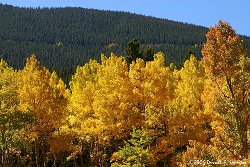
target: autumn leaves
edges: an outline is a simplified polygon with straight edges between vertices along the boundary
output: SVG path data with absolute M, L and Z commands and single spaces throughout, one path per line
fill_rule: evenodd
M 207 35 L 207 40 L 202 50 L 203 57 L 202 61 L 197 60 L 194 55 L 186 61 L 181 69 L 166 67 L 163 53 L 156 53 L 152 62 L 138 59 L 129 65 L 123 57 L 118 57 L 112 54 L 108 57 L 102 56 L 101 64 L 93 60 L 81 67 L 77 67 L 76 72 L 73 76 L 69 88 L 58 78 L 55 72 L 51 73 L 37 61 L 35 55 L 29 58 L 24 69 L 17 72 L 8 66 L 5 62 L 1 61 L 0 66 L 1 73 L 0 77 L 1 123 L 0 129 L 2 134 L 1 147 L 2 165 L 10 164 L 14 153 L 10 155 L 9 150 L 14 148 L 24 153 L 28 158 L 18 159 L 18 163 L 27 164 L 35 166 L 45 166 L 51 162 L 58 165 L 70 163 L 81 166 L 111 166 L 111 156 L 121 157 L 119 161 L 112 161 L 114 167 L 129 164 L 127 160 L 137 156 L 143 158 L 143 162 L 132 161 L 145 166 L 177 165 L 184 166 L 192 159 L 203 159 L 211 161 L 220 160 L 230 161 L 235 160 L 247 160 L 249 152 L 249 106 L 250 62 L 243 44 L 229 24 L 220 21 L 216 26 L 211 28 Z M 142 146 L 135 142 L 141 142 L 140 138 L 133 133 L 135 133 L 147 139 L 147 144 Z M 125 154 L 125 150 L 138 150 L 138 152 L 132 152 Z M 13 119 L 18 125 L 12 128 Z M 17 144 L 21 142 L 24 148 Z M 136 139 L 131 138 L 131 133 Z M 124 159 L 121 154 L 126 155 Z M 127 141 L 124 148 L 124 141 Z

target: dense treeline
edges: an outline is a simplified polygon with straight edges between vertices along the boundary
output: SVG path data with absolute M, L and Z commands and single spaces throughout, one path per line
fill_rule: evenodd
M 108 57 L 102 55 L 100 64 L 97 60 L 91 60 L 83 66 L 78 66 L 68 88 L 55 72 L 51 72 L 40 64 L 35 55 L 28 58 L 25 67 L 20 70 L 15 70 L 1 59 L 0 66 L 0 146 L 1 166 L 35 166 L 39 167 L 48 166 L 98 166 L 103 167 L 162 166 L 185 166 L 195 164 L 211 165 L 211 162 L 226 166 L 234 164 L 249 164 L 250 145 L 250 107 L 250 60 L 247 56 L 247 51 L 242 41 L 229 24 L 221 21 L 215 26 L 211 28 L 207 35 L 207 40 L 202 49 L 203 58 L 200 62 L 193 54 L 185 62 L 182 69 L 178 69 L 172 64 L 166 67 L 164 54 L 160 52 L 154 55 L 154 60 L 148 61 L 138 58 L 130 63 L 123 57 L 119 57 L 112 54 Z M 133 44 L 138 45 L 135 39 Z
M 118 54 L 122 53 L 128 41 L 136 37 L 139 38 L 142 44 L 152 44 L 160 49 L 167 48 L 162 51 L 168 50 L 168 54 L 171 58 L 176 57 L 176 59 L 185 53 L 187 49 L 191 47 L 196 43 L 201 44 L 204 40 L 204 34 L 207 30 L 204 28 L 186 24 L 132 14 L 119 12 L 102 11 L 76 8 L 34 9 L 15 8 L 10 6 L 1 5 L 1 40 L 4 41 L 5 46 L 20 46 L 13 49 L 13 53 L 17 55 L 30 55 L 34 51 L 38 55 L 45 56 L 54 58 L 58 64 L 51 64 L 42 59 L 42 62 L 50 66 L 55 66 L 68 65 L 68 66 L 81 64 L 87 62 L 90 57 L 99 59 L 99 53 L 114 51 Z M 27 48 L 23 48 L 25 45 Z M 20 53 L 14 50 L 20 51 Z M 3 48 L 8 49 L 8 47 Z
M 125 49 L 128 42 L 134 38 L 138 38 L 143 47 L 150 45 L 157 51 L 162 51 L 167 57 L 167 63 L 173 62 L 177 65 L 189 49 L 193 50 L 200 59 L 201 44 L 206 41 L 204 35 L 208 30 L 207 28 L 161 19 L 122 12 L 117 12 L 94 10 L 79 8 L 44 8 L 40 9 L 26 8 L 21 8 L 0 4 L 0 57 L 6 60 L 12 66 L 19 69 L 23 67 L 27 56 L 35 53 L 41 62 L 51 70 L 56 71 L 65 81 L 69 80 L 77 65 L 81 65 L 89 61 L 90 58 L 100 61 L 99 55 L 102 53 L 109 55 L 111 51 L 118 55 L 125 55 Z M 243 37 L 248 48 L 250 48 L 249 38 Z M 196 43 L 197 48 L 193 47 Z

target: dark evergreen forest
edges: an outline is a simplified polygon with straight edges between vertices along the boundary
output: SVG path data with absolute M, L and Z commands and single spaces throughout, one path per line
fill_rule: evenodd
M 51 70 L 55 70 L 65 81 L 68 81 L 76 66 L 81 65 L 89 61 L 90 58 L 100 60 L 100 53 L 108 55 L 112 52 L 118 55 L 126 55 L 126 51 L 127 43 L 135 38 L 139 39 L 140 45 L 143 49 L 149 46 L 153 48 L 155 52 L 161 51 L 167 56 L 166 63 L 168 64 L 173 62 L 178 65 L 187 54 L 190 51 L 194 52 L 199 59 L 200 57 L 200 51 L 205 40 L 205 35 L 209 28 L 179 22 L 123 12 L 104 11 L 91 9 L 77 8 L 23 8 L 0 4 L 0 57 L 7 61 L 12 66 L 19 69 L 22 68 L 27 57 L 35 53 L 42 64 Z M 250 48 L 250 37 L 242 36 L 247 48 Z

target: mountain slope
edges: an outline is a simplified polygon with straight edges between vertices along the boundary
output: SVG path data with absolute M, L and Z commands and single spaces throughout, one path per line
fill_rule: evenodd
M 133 38 L 138 38 L 143 46 L 152 45 L 156 51 L 163 51 L 167 56 L 167 63 L 171 62 L 178 63 L 190 48 L 194 50 L 198 56 L 203 42 L 205 42 L 205 34 L 209 29 L 199 26 L 150 17 L 122 12 L 103 11 L 90 9 L 76 8 L 38 8 L 34 9 L 30 8 L 21 8 L 0 4 L 0 58 L 7 60 L 9 64 L 17 68 L 21 68 L 25 62 L 25 58 L 35 52 L 42 64 L 60 73 L 68 73 L 77 65 L 86 63 L 90 58 L 99 59 L 102 52 L 108 54 L 111 52 L 124 55 L 126 44 Z M 250 48 L 250 38 L 243 37 L 248 48 Z M 194 49 L 194 44 L 198 44 L 198 48 Z

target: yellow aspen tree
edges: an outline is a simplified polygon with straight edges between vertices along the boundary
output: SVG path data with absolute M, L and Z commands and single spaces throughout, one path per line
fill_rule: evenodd
M 220 159 L 219 155 L 220 151 L 218 150 L 212 145 L 201 143 L 197 141 L 193 140 L 190 140 L 189 142 L 189 146 L 188 146 L 186 151 L 182 154 L 182 157 L 177 164 L 177 165 L 181 167 L 192 166 L 206 166 L 211 167 L 216 165 L 217 166 L 228 166 L 229 164 L 229 162 L 225 160 L 221 159 Z
M 175 75 L 177 79 L 176 97 L 173 101 L 172 106 L 174 111 L 172 120 L 176 122 L 182 122 L 178 125 L 172 126 L 178 129 L 184 129 L 183 134 L 184 136 L 179 138 L 183 139 L 183 143 L 188 142 L 188 140 L 199 140 L 200 142 L 204 142 L 209 141 L 211 133 L 211 129 L 209 128 L 209 124 L 211 121 L 211 116 L 204 113 L 204 107 L 202 99 L 204 88 L 205 74 L 204 69 L 202 63 L 195 58 L 194 55 L 191 55 L 190 59 L 184 63 L 184 67 L 180 70 L 175 72 Z
M 41 66 L 37 59 L 35 55 L 33 55 L 27 59 L 27 62 L 23 70 L 19 71 L 19 92 L 20 106 L 21 110 L 26 111 L 30 111 L 34 116 L 35 120 L 27 131 L 27 136 L 33 143 L 35 148 L 36 160 L 36 166 L 42 166 L 42 164 L 46 164 L 46 154 L 49 150 L 49 146 L 51 139 L 52 134 L 60 130 L 60 128 L 65 121 L 67 100 L 66 96 L 67 90 L 65 85 L 62 80 L 58 78 L 55 72 L 51 74 L 46 68 Z
M 128 137 L 133 127 L 137 127 L 140 126 L 141 119 L 140 118 L 140 113 L 136 110 L 134 110 L 134 101 L 132 91 L 132 86 L 131 86 L 128 74 L 128 67 L 126 61 L 122 57 L 118 57 L 112 54 L 109 58 L 102 56 L 102 68 L 99 69 L 98 74 L 98 88 L 95 93 L 95 97 L 93 105 L 98 123 L 97 128 L 101 132 L 98 136 L 99 142 L 105 146 L 104 149 L 107 150 L 103 154 L 107 156 L 107 160 L 104 157 L 104 161 L 107 161 L 106 165 L 110 164 L 110 160 L 111 156 L 116 150 L 121 142 Z
M 218 150 L 221 150 L 221 156 L 230 159 L 248 159 L 249 151 L 249 124 L 250 118 L 249 106 L 250 102 L 249 89 L 249 71 L 249 60 L 246 56 L 246 49 L 244 46 L 243 42 L 228 23 L 219 21 L 219 23 L 210 29 L 206 36 L 208 41 L 204 45 L 202 51 L 203 57 L 202 61 L 209 81 L 205 82 L 210 84 L 205 87 L 213 91 L 204 91 L 207 93 L 204 97 L 206 105 L 205 112 L 210 112 L 214 116 L 213 121 L 211 124 L 213 129 L 215 132 L 215 136 L 212 140 L 213 144 L 217 146 Z
M 86 64 L 82 67 L 77 66 L 76 72 L 73 76 L 71 81 L 70 84 L 70 88 L 72 92 L 70 98 L 69 106 L 68 107 L 70 111 L 69 122 L 72 127 L 72 132 L 76 134 L 78 136 L 83 136 L 83 139 L 87 138 L 91 138 L 91 136 L 93 133 L 97 134 L 99 132 L 93 132 L 96 130 L 94 130 L 95 124 L 93 120 L 94 118 L 93 114 L 94 114 L 93 106 L 94 96 L 96 90 L 97 80 L 97 71 L 100 67 L 100 64 L 93 60 L 94 61 L 91 60 L 90 62 Z
M 171 101 L 175 98 L 175 89 L 176 85 L 172 70 L 165 66 L 165 59 L 163 53 L 157 53 L 154 57 L 154 61 L 149 62 L 145 62 L 141 59 L 138 59 L 130 65 L 130 69 L 129 74 L 131 82 L 133 86 L 133 95 L 136 101 L 137 106 L 136 107 L 143 117 L 143 123 L 142 127 L 150 136 L 155 141 L 153 144 L 152 151 L 156 159 L 159 161 L 165 158 L 170 152 L 169 148 L 170 142 L 168 138 L 169 134 L 170 111 L 168 106 Z
M 211 148 L 207 146 L 211 144 L 210 140 L 213 136 L 213 132 L 210 123 L 213 118 L 211 113 L 207 113 L 203 110 L 205 108 L 203 99 L 205 88 L 205 73 L 202 62 L 198 61 L 192 54 L 190 59 L 185 61 L 183 68 L 178 71 L 175 71 L 175 75 L 177 78 L 177 82 L 176 97 L 173 101 L 171 105 L 172 105 L 173 116 L 171 120 L 173 120 L 171 127 L 174 127 L 172 135 L 171 140 L 176 140 L 178 144 L 180 149 L 177 153 L 177 156 L 173 157 L 172 164 L 178 165 L 177 163 L 181 161 L 184 166 L 188 164 L 189 161 L 199 158 L 209 160 L 208 157 L 203 156 L 203 152 L 200 152 L 200 154 L 194 155 L 193 150 L 202 148 Z M 194 147 L 197 143 L 201 147 Z M 204 152 L 204 156 L 206 153 L 207 149 Z M 195 153 L 200 151 L 199 149 Z
M 166 80 L 168 84 L 173 83 L 169 90 L 164 92 L 168 93 L 164 97 L 172 97 L 168 99 L 170 100 L 163 102 L 167 112 L 167 114 L 160 119 L 166 120 L 167 129 L 167 133 L 166 133 L 157 139 L 158 141 L 155 148 L 153 148 L 154 155 L 163 163 L 168 165 L 172 164 L 173 166 L 176 162 L 176 156 L 184 152 L 189 144 L 189 140 L 198 140 L 205 143 L 210 134 L 210 130 L 206 129 L 205 127 L 209 119 L 204 115 L 203 110 L 203 103 L 201 99 L 203 91 L 204 83 L 204 70 L 201 63 L 193 56 L 191 56 L 190 59 L 185 62 L 183 68 L 179 70 L 174 70 L 172 73 L 172 80 Z
M 111 155 L 115 150 L 118 144 L 129 136 L 129 134 L 133 126 L 139 126 L 141 118 L 139 120 L 140 114 L 132 108 L 134 107 L 133 100 L 132 89 L 128 75 L 128 67 L 126 62 L 123 58 L 112 55 L 108 58 L 102 55 L 102 63 L 100 64 L 95 61 L 91 61 L 83 67 L 78 67 L 76 73 L 72 79 L 71 86 L 72 94 L 70 100 L 70 105 L 69 107 L 72 114 L 69 118 L 75 132 L 82 141 L 88 142 L 92 141 L 95 143 L 88 143 L 94 148 L 90 148 L 92 156 L 92 166 L 99 162 L 103 165 L 109 163 Z
M 108 58 L 102 55 L 102 66 L 98 73 L 98 85 L 99 89 L 96 92 L 95 98 L 93 104 L 95 112 L 95 116 L 100 119 L 105 126 L 101 125 L 100 127 L 105 135 L 102 140 L 105 142 L 105 140 L 109 141 L 113 138 L 122 139 L 127 136 L 132 129 L 132 126 L 138 127 L 140 122 L 139 118 L 140 114 L 133 110 L 133 102 L 132 87 L 128 75 L 128 67 L 126 62 L 123 58 L 112 55 Z
M 96 150 L 96 143 L 97 137 L 96 135 L 100 133 L 97 127 L 96 117 L 94 116 L 95 112 L 93 108 L 93 104 L 94 100 L 95 92 L 98 88 L 97 87 L 97 70 L 102 66 L 98 62 L 94 60 L 90 60 L 90 62 L 85 64 L 83 67 L 78 66 L 75 73 L 72 77 L 70 84 L 71 94 L 69 101 L 68 109 L 70 113 L 68 119 L 70 127 L 70 131 L 73 137 L 79 141 L 73 147 L 73 151 L 70 157 L 71 159 L 77 155 L 81 157 L 86 156 L 90 153 L 92 157 L 91 161 L 95 161 L 96 156 L 93 150 Z M 90 164 L 93 162 L 89 162 L 89 166 Z M 82 165 L 87 165 L 86 163 Z
M 143 86 L 142 85 L 143 81 L 144 83 L 145 77 L 144 73 L 145 69 L 145 63 L 143 59 L 136 59 L 136 61 L 134 61 L 130 64 L 129 71 L 129 75 L 130 83 L 132 86 L 132 90 L 133 98 L 135 102 L 134 110 L 137 110 L 138 113 L 145 113 L 145 107 L 146 103 L 145 101 L 145 97 L 144 93 L 145 93 Z
M 142 85 L 144 92 L 144 97 L 146 106 L 145 107 L 145 119 L 146 127 L 152 131 L 153 135 L 160 136 L 168 133 L 168 124 L 169 112 L 167 106 L 175 96 L 174 88 L 175 90 L 175 84 L 173 74 L 171 70 L 167 67 L 165 67 L 165 59 L 163 53 L 157 53 L 154 57 L 154 61 L 147 62 L 144 70 L 144 82 L 143 80 Z
M 149 62 L 145 62 L 141 59 L 138 59 L 130 65 L 129 75 L 133 88 L 133 94 L 135 101 L 137 105 L 136 107 L 140 112 L 143 116 L 146 121 L 143 122 L 153 129 L 156 123 L 162 124 L 162 132 L 158 133 L 166 133 L 164 126 L 164 122 L 159 121 L 159 119 L 164 119 L 164 115 L 166 112 L 164 106 L 167 103 L 174 97 L 174 91 L 172 91 L 174 87 L 173 82 L 173 78 L 172 73 L 169 68 L 165 68 L 165 61 L 164 56 L 161 52 L 155 55 L 154 61 Z
M 27 112 L 21 112 L 18 107 L 19 105 L 18 93 L 17 84 L 17 73 L 13 68 L 9 67 L 5 61 L 1 60 L 0 63 L 0 146 L 1 162 L 1 166 L 8 166 L 10 165 L 12 160 L 10 159 L 9 150 L 14 138 L 17 138 L 18 132 L 19 131 L 30 122 L 31 122 L 32 118 L 30 118 L 31 115 Z

